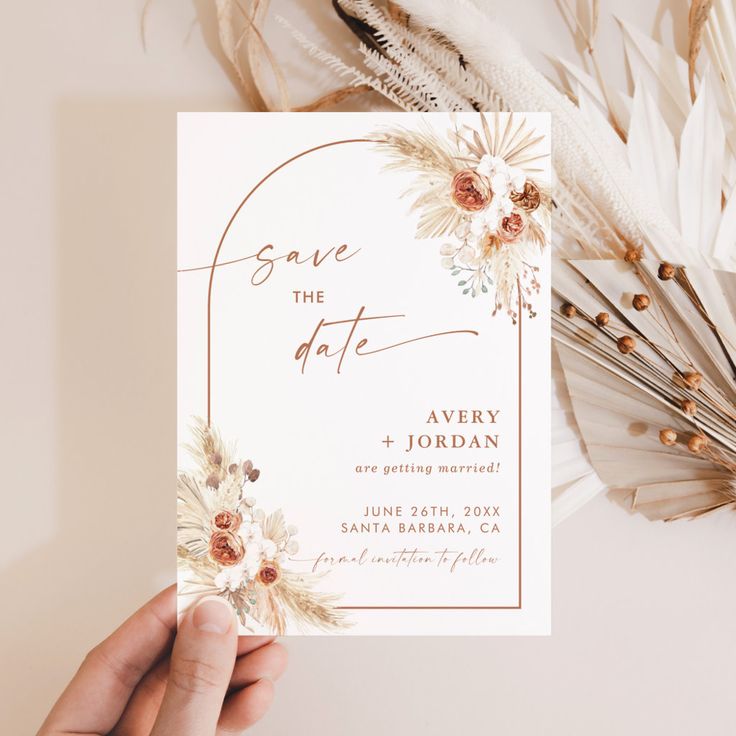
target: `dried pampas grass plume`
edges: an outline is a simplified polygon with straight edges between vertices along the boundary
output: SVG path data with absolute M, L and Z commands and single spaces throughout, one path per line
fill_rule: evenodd
M 607 141 L 592 128 L 575 105 L 553 87 L 551 83 L 530 64 L 509 32 L 484 10 L 467 0 L 396 0 L 413 19 L 427 26 L 441 30 L 501 99 L 505 109 L 552 112 L 553 162 L 557 176 L 563 184 L 581 188 L 587 197 L 594 202 L 625 240 L 637 245 L 656 243 L 653 255 L 680 261 L 680 235 L 649 196 L 639 186 L 624 163 L 612 151 Z

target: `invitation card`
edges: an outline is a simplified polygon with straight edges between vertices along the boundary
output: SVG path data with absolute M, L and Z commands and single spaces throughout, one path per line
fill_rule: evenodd
M 321 114 L 181 113 L 178 125 L 178 541 L 180 609 L 202 595 L 224 595 L 236 609 L 242 633 L 420 635 L 541 634 L 549 633 L 550 579 L 550 268 L 549 115 L 533 113 L 333 113 Z

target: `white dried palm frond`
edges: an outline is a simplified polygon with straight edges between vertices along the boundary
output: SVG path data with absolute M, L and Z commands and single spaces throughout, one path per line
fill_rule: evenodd
M 554 332 L 577 422 L 582 432 L 590 459 L 600 478 L 611 488 L 631 489 L 634 507 L 653 519 L 675 519 L 733 505 L 736 469 L 736 275 L 692 267 L 677 269 L 675 277 L 661 280 L 658 263 L 644 262 L 633 264 L 604 260 L 588 261 L 556 261 Z M 635 294 L 646 294 L 648 307 L 638 311 L 634 306 Z M 608 318 L 595 320 L 603 312 Z
M 623 91 L 609 89 L 605 95 L 597 81 L 575 66 L 565 62 L 580 106 L 599 113 L 588 118 L 610 136 L 615 135 L 610 119 L 624 122 L 625 154 L 635 177 L 647 185 L 658 205 L 681 234 L 684 250 L 701 254 L 709 264 L 733 269 L 736 237 L 736 198 L 733 194 L 733 146 L 726 136 L 733 132 L 733 78 L 722 70 L 728 67 L 728 53 L 722 41 L 716 51 L 712 26 L 725 15 L 726 37 L 736 29 L 730 3 L 716 0 L 706 23 L 707 50 L 701 62 L 705 72 L 693 75 L 694 105 L 688 87 L 688 64 L 673 52 L 622 22 L 627 58 L 635 84 L 633 100 Z M 647 482 L 636 475 L 637 459 L 623 465 L 600 458 L 614 452 L 601 441 L 600 424 L 581 421 L 580 429 L 596 466 L 605 482 L 632 487 L 639 483 L 635 505 L 651 518 L 671 518 L 709 508 L 733 497 L 733 483 L 725 484 L 717 465 L 715 478 L 702 482 L 690 466 L 673 481 Z M 578 405 L 589 408 L 582 396 L 586 389 L 602 394 L 613 380 L 609 374 L 603 382 L 597 372 L 593 383 L 586 384 L 580 377 L 580 367 L 593 372 L 584 343 L 578 352 L 565 351 L 566 375 Z M 596 208 L 587 206 L 573 211 L 573 218 L 558 218 L 578 225 L 565 235 L 568 243 L 576 244 L 582 253 L 590 253 L 601 241 L 590 226 L 600 224 L 599 217 L 586 223 L 578 217 L 590 217 Z M 623 409 L 616 416 L 621 437 L 633 420 Z M 611 388 L 609 395 L 624 398 L 632 392 L 631 384 Z M 728 314 L 727 304 L 712 305 L 707 313 L 720 317 Z M 733 375 L 717 371 L 718 385 L 730 385 Z M 720 292 L 719 288 L 701 288 L 704 300 Z M 656 467 L 648 455 L 635 454 L 648 467 Z M 657 447 L 652 457 L 661 459 L 664 453 Z M 721 70 L 719 76 L 708 71 L 708 66 Z M 561 335 L 559 321 L 554 327 L 555 335 Z M 706 463 L 707 473 L 713 476 L 713 466 Z M 574 248 L 568 247 L 568 255 L 574 255 Z
M 565 377 L 556 348 L 552 350 L 552 420 L 551 425 L 552 447 L 552 520 L 555 525 L 566 519 L 582 506 L 606 488 L 605 484 L 601 481 L 590 462 L 580 436 L 574 416 L 572 404 L 565 381 Z
M 568 90 L 571 94 L 574 89 L 574 96 L 579 106 L 587 100 L 605 114 L 609 112 L 608 106 L 618 122 L 625 130 L 628 126 L 632 103 L 631 97 L 615 89 L 607 88 L 607 97 L 603 95 L 598 81 L 578 66 L 563 58 L 559 58 L 558 61 L 567 76 L 568 84 Z
M 732 120 L 736 119 L 736 11 L 732 3 L 727 0 L 714 0 L 706 19 L 704 30 L 705 47 L 707 55 L 717 72 L 722 92 L 722 102 L 726 110 L 725 115 Z M 736 132 L 732 129 L 730 133 L 732 142 Z
M 571 63 L 562 62 L 578 98 L 604 114 L 590 120 L 610 135 L 613 131 L 610 120 L 615 117 L 623 123 L 628 163 L 636 179 L 645 183 L 652 198 L 678 232 L 683 247 L 679 262 L 694 263 L 697 255 L 716 268 L 730 270 L 736 268 L 736 198 L 733 191 L 736 178 L 736 130 L 733 125 L 733 101 L 736 91 L 729 70 L 733 53 L 725 48 L 723 40 L 736 32 L 732 5 L 724 0 L 715 0 L 704 24 L 706 43 L 699 60 L 702 72 L 695 71 L 695 58 L 691 59 L 691 77 L 689 81 L 687 61 L 625 22 L 621 24 L 629 69 L 635 82 L 633 99 L 623 91 L 609 90 L 606 100 L 593 78 Z
M 690 97 L 687 88 L 687 63 L 672 49 L 658 43 L 635 27 L 620 20 L 626 56 L 633 79 L 639 80 L 651 90 L 656 90 L 658 104 L 663 116 L 673 130 L 681 127 L 691 107 Z

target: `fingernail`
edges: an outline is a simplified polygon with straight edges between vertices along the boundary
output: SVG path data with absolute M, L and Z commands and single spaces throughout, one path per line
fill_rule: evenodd
M 195 607 L 193 614 L 193 622 L 195 627 L 201 631 L 219 634 L 224 634 L 228 632 L 233 622 L 233 610 L 231 606 L 224 598 L 217 596 L 209 596 L 199 601 Z

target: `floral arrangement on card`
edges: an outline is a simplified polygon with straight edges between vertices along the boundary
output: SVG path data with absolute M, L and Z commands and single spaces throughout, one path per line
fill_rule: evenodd
M 290 557 L 298 552 L 297 527 L 286 523 L 281 509 L 266 514 L 248 491 L 261 475 L 250 460 L 241 461 L 234 459 L 234 450 L 226 447 L 216 430 L 200 420 L 194 427 L 195 443 L 187 447 L 197 465 L 193 471 L 179 473 L 177 510 L 178 530 L 178 560 L 180 571 L 180 596 L 219 594 L 231 603 L 243 627 L 254 634 L 266 631 L 281 635 L 293 624 L 298 630 L 311 627 L 327 631 L 343 628 L 349 625 L 343 612 L 336 607 L 336 596 L 319 592 L 316 588 L 321 575 L 293 572 L 288 566 Z
M 563 82 L 553 82 L 532 66 L 509 30 L 495 18 L 489 4 L 471 0 L 332 0 L 334 11 L 356 40 L 354 64 L 324 49 L 284 19 L 279 20 L 310 55 L 347 81 L 347 85 L 300 108 L 290 104 L 287 81 L 261 32 L 269 0 L 217 0 L 222 46 L 255 109 L 325 109 L 355 96 L 367 96 L 373 108 L 419 111 L 550 111 L 552 115 L 554 189 L 552 193 L 553 254 L 558 260 L 552 283 L 558 310 L 552 325 L 558 351 L 554 361 L 554 515 L 557 522 L 607 487 L 628 489 L 633 507 L 654 519 L 677 519 L 735 506 L 736 450 L 736 335 L 734 291 L 736 256 L 736 14 L 731 0 L 690 0 L 687 58 L 620 20 L 632 88 L 623 91 L 608 84 L 595 47 L 601 3 L 557 3 L 582 50 L 581 64 L 557 59 Z M 484 187 L 470 175 L 459 183 L 465 205 L 483 202 Z M 452 274 L 479 254 L 454 247 L 442 256 Z M 275 98 L 264 82 L 263 59 L 278 80 Z M 470 289 L 482 288 L 483 281 L 472 279 Z M 587 453 L 580 455 L 580 437 Z
M 439 251 L 441 265 L 454 277 L 463 294 L 474 298 L 483 294 L 493 294 L 493 315 L 502 309 L 515 322 L 524 310 L 534 317 L 532 297 L 540 288 L 534 259 L 548 244 L 551 199 L 547 188 L 536 176 L 544 170 L 535 166 L 548 155 L 536 149 L 545 138 L 527 125 L 526 117 L 495 114 L 478 114 L 479 128 L 458 124 L 443 139 L 428 125 L 419 130 L 392 127 L 375 135 L 377 146 L 392 159 L 386 168 L 412 171 L 416 180 L 406 194 L 415 197 L 412 208 L 420 212 L 416 235 L 418 239 L 445 238 Z

